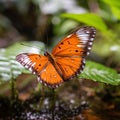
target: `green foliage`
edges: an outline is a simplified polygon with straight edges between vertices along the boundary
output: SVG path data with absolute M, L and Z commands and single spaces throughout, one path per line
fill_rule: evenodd
M 101 0 L 104 2 L 109 6 L 110 6 L 112 12 L 114 16 L 118 18 L 119 20 L 120 18 L 120 1 L 118 0 Z
M 4 80 L 2 81 L 6 80 L 4 81 L 9 80 L 13 78 L 14 80 L 21 72 L 21 70 L 22 66 L 15 61 L 15 56 L 11 56 L 7 57 L 3 56 L 0 56 L 0 80 Z
M 0 81 L 4 81 L 14 79 L 20 74 L 23 72 L 24 73 L 28 73 L 28 71 L 24 69 L 24 67 L 18 63 L 15 59 L 16 55 L 20 54 L 21 53 L 27 52 L 28 53 L 42 53 L 42 51 L 44 48 L 44 44 L 40 42 L 37 42 L 33 41 L 35 42 L 30 42 L 29 44 L 24 42 L 23 44 L 25 44 L 25 45 L 20 45 L 20 43 L 17 43 L 10 47 L 6 49 L 0 49 L 0 54 L 1 52 L 0 59 Z M 25 46 L 27 44 L 29 46 Z M 39 48 L 36 48 L 37 46 Z M 30 46 L 32 47 L 27 47 Z M 36 47 L 34 47 L 35 45 Z
M 120 9 L 120 4 L 119 0 L 108 0 L 110 1 L 106 0 L 102 0 L 105 2 L 109 5 L 119 7 Z
M 113 85 L 120 85 L 120 74 L 119 74 L 114 70 L 110 68 L 106 67 L 105 66 L 98 63 L 93 62 L 91 61 L 87 61 L 86 66 L 83 72 L 81 72 L 83 73 L 79 75 L 80 78 L 84 78 L 92 80 L 99 82 L 105 83 Z
M 30 52 L 34 47 L 27 47 L 18 43 L 17 43 L 12 46 L 6 49 L 2 49 L 0 50 L 1 54 L 0 59 L 0 80 L 6 80 L 15 79 L 19 74 L 24 73 L 29 73 L 27 69 L 26 71 L 15 59 L 15 57 L 16 55 L 22 53 L 19 51 L 26 52 Z M 87 62 L 86 66 L 83 72 L 78 76 L 81 78 L 91 79 L 92 80 L 109 84 L 114 85 L 119 85 L 120 83 L 120 74 L 116 74 L 118 73 L 114 70 L 97 63 L 88 61 Z M 39 48 L 39 53 L 42 53 L 42 49 L 44 49 L 44 44 L 42 43 L 37 42 L 37 47 L 41 48 L 40 50 Z M 32 42 L 28 44 L 32 46 L 33 46 L 33 43 L 36 44 L 36 42 Z
M 107 29 L 107 27 L 103 20 L 97 15 L 92 13 L 86 13 L 84 14 L 62 14 L 62 18 L 63 17 L 71 19 L 76 20 L 80 22 L 84 23 L 88 25 L 93 26 L 102 31 L 106 31 Z

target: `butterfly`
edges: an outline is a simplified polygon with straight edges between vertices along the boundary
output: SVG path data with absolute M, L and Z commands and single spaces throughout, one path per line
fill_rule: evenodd
M 44 54 L 45 55 L 40 54 L 28 53 L 23 53 L 16 56 L 16 60 L 20 63 L 26 68 L 32 72 L 32 73 L 37 75 L 38 81 L 49 87 L 54 88 L 58 87 L 59 86 L 66 81 L 70 80 L 71 79 L 76 76 L 83 71 L 85 64 L 85 58 L 90 52 L 93 42 L 94 38 L 96 34 L 96 30 L 95 28 L 90 26 L 88 26 L 80 28 L 60 41 L 52 50 L 52 52 L 50 53 L 46 51 Z

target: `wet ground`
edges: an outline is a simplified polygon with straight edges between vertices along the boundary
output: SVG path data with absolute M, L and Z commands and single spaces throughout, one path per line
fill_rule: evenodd
M 17 98 L 11 100 L 9 89 L 5 92 L 4 90 L 4 95 L 2 94 L 0 98 L 0 120 L 119 120 L 120 118 L 120 96 L 119 92 L 117 92 L 119 88 L 116 89 L 111 86 L 100 84 L 97 83 L 89 80 L 77 80 L 77 79 L 70 81 L 66 83 L 62 86 L 54 90 L 45 87 L 40 90 L 36 90 L 36 88 L 37 82 L 33 82 L 33 80 L 28 81 L 27 84 L 24 84 L 24 81 L 20 81 L 21 79 L 20 77 L 17 83 L 17 87 L 19 95 Z

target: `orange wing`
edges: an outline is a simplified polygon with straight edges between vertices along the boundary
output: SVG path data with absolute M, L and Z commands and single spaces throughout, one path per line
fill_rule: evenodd
M 65 80 L 63 81 L 68 80 L 72 78 L 78 74 L 79 73 L 81 73 L 85 65 L 85 59 L 80 57 L 73 57 L 69 58 L 71 57 L 67 57 L 61 58 L 63 57 L 57 57 L 56 62 L 57 66 L 58 65 L 62 72 L 63 80 Z
M 62 72 L 62 77 L 63 75 L 64 80 L 68 80 L 74 76 L 75 76 L 83 70 L 85 64 L 85 60 L 84 57 L 88 55 L 91 49 L 92 45 L 96 32 L 95 28 L 91 27 L 84 27 L 77 30 L 77 31 L 70 35 L 69 35 L 57 44 L 53 50 L 52 49 L 52 53 L 55 59 L 57 65 L 58 65 Z
M 52 51 L 52 54 L 55 56 L 62 56 L 60 57 L 67 56 L 71 56 L 69 57 L 74 56 L 83 57 L 89 54 L 90 51 L 92 46 L 93 42 L 96 32 L 95 28 L 91 27 L 84 27 L 77 30 L 77 31 L 70 35 L 69 35 L 57 44 Z
M 79 73 L 83 70 L 85 64 L 85 60 L 84 57 L 89 54 L 89 53 L 91 49 L 94 38 L 96 32 L 95 28 L 91 27 L 84 27 L 82 28 L 77 30 L 77 31 L 63 39 L 62 41 L 58 43 L 52 51 L 52 54 L 46 52 L 43 57 L 43 55 L 35 54 L 26 54 L 28 53 L 19 54 L 15 59 L 32 72 L 38 76 L 38 80 L 46 85 L 50 87 L 56 87 L 62 83 L 64 82 L 62 81 L 68 80 Z
M 58 86 L 59 85 L 63 82 L 63 80 L 60 75 L 59 75 L 57 71 L 54 67 L 50 62 L 48 59 L 48 57 L 42 55 L 36 54 L 32 54 L 22 53 L 24 54 L 19 54 L 16 58 L 17 61 L 21 63 L 24 67 L 30 70 L 30 71 L 38 76 L 38 80 L 48 86 L 53 87 L 53 88 Z

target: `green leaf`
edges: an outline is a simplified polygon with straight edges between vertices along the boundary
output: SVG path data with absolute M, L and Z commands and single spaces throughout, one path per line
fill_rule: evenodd
M 108 5 L 110 6 L 112 12 L 116 18 L 120 19 L 120 1 L 118 0 L 101 0 L 104 2 Z
M 20 74 L 21 74 L 21 73 L 24 68 L 15 60 L 15 56 L 10 56 L 6 57 L 4 56 L 0 56 L 0 81 L 5 81 L 9 80 L 14 79 Z
M 89 61 L 87 61 L 86 64 L 84 71 L 83 70 L 82 74 L 79 75 L 80 78 L 84 78 L 92 80 L 99 82 L 101 82 L 113 85 L 120 85 L 120 74 L 119 74 L 114 70 L 110 68 L 106 67 L 105 66 L 98 63 L 93 62 Z
M 2 49 L 4 48 L 0 49 L 1 56 L 0 54 L 0 81 L 7 81 L 13 79 L 15 79 L 19 74 L 24 73 L 30 73 L 29 71 L 24 68 L 21 64 L 17 62 L 15 58 L 17 57 L 15 56 L 21 53 L 42 53 L 44 48 L 45 47 L 43 43 L 35 41 L 33 42 L 26 43 L 26 42 L 23 43 L 24 45 L 22 45 L 19 43 L 17 43 L 13 45 L 8 48 L 4 49 Z M 37 48 L 35 47 L 39 47 L 39 49 Z M 29 46 L 24 46 L 27 45 Z
M 92 13 L 87 13 L 83 14 L 63 14 L 60 16 L 67 18 L 79 21 L 80 22 L 84 23 L 88 25 L 93 26 L 102 31 L 106 31 L 107 29 L 107 27 L 103 20 L 97 15 Z
M 4 55 L 9 56 L 16 56 L 18 54 L 27 52 L 32 53 L 30 52 L 35 53 L 42 53 L 44 51 L 45 47 L 44 43 L 36 41 L 30 41 L 32 42 L 28 42 L 16 43 L 13 45 L 5 49 L 4 54 Z
M 120 8 L 120 1 L 118 0 L 102 0 L 102 1 L 111 6 L 115 6 Z
M 120 19 L 120 8 L 112 6 L 111 9 L 114 15 L 119 19 Z

